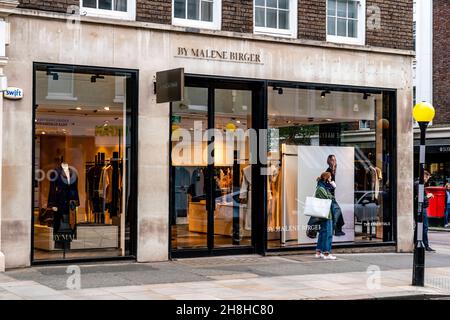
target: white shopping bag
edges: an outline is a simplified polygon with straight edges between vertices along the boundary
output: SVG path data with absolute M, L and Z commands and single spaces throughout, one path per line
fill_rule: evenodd
M 331 200 L 327 199 L 323 199 L 312 197 L 307 197 L 306 199 L 304 212 L 305 216 L 309 216 L 318 218 L 327 219 L 329 218 L 330 210 L 332 202 Z

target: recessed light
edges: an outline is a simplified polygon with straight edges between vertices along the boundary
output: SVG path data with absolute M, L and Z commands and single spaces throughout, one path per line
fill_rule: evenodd
M 104 107 L 105 112 L 106 111 L 109 111 L 110 109 L 110 107 Z
M 240 124 L 242 122 L 239 120 L 237 120 L 236 123 Z
M 47 133 L 44 131 L 43 130 L 42 135 L 45 135 Z
M 76 107 L 77 108 L 75 109 L 79 111 L 83 109 L 80 107 Z

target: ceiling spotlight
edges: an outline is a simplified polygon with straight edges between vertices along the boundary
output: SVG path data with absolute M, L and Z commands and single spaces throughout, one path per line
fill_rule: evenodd
M 321 96 L 321 97 L 323 100 L 326 96 L 326 94 L 330 94 L 332 93 L 328 90 L 324 90 L 326 91 L 322 91 Z
M 365 100 L 366 100 L 372 95 L 368 93 L 364 93 L 363 98 Z
M 274 86 L 273 89 L 274 91 L 278 91 L 278 94 L 281 95 L 285 92 L 284 91 L 283 88 Z
M 42 135 L 45 135 L 47 133 L 44 131 L 43 130 Z
M 77 108 L 75 109 L 79 111 L 83 109 L 80 107 L 76 107 Z
M 55 81 L 59 80 L 59 76 L 57 72 L 52 72 L 51 69 L 47 69 L 47 76 L 52 76 L 52 79 Z
M 105 112 L 106 111 L 110 111 L 110 107 L 104 107 Z

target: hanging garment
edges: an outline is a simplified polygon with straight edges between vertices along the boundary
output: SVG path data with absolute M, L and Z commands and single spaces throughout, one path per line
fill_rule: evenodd
M 182 167 L 176 167 L 175 170 L 175 210 L 177 217 L 187 217 L 188 201 L 188 189 L 191 183 L 191 178 L 189 173 L 186 168 Z
M 383 179 L 382 171 L 377 167 L 375 167 L 376 174 L 375 181 L 375 199 L 378 200 L 380 191 L 380 184 Z
M 239 198 L 247 201 L 247 205 L 245 209 L 242 205 L 240 210 L 244 209 L 244 225 L 245 230 L 251 230 L 252 224 L 251 220 L 252 206 L 252 195 L 251 197 L 252 191 L 251 193 L 252 185 L 252 177 L 251 179 L 252 168 L 251 166 L 247 166 L 247 167 L 243 169 L 243 178 L 240 191 L 240 195 Z
M 111 203 L 112 201 L 112 179 L 113 167 L 110 165 L 106 165 L 108 166 L 103 167 L 100 179 L 99 188 L 99 193 L 101 198 L 103 198 L 105 203 Z

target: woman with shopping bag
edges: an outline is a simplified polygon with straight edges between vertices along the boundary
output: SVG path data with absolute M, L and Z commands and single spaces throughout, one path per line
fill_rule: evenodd
M 319 223 L 320 228 L 315 257 L 318 259 L 331 260 L 336 260 L 336 257 L 331 254 L 333 237 L 333 223 L 331 207 L 332 201 L 334 197 L 327 187 L 327 183 L 331 183 L 331 174 L 328 172 L 324 172 L 317 180 L 318 182 L 314 198 L 308 198 L 305 208 L 305 215 L 314 216 L 321 219 Z

